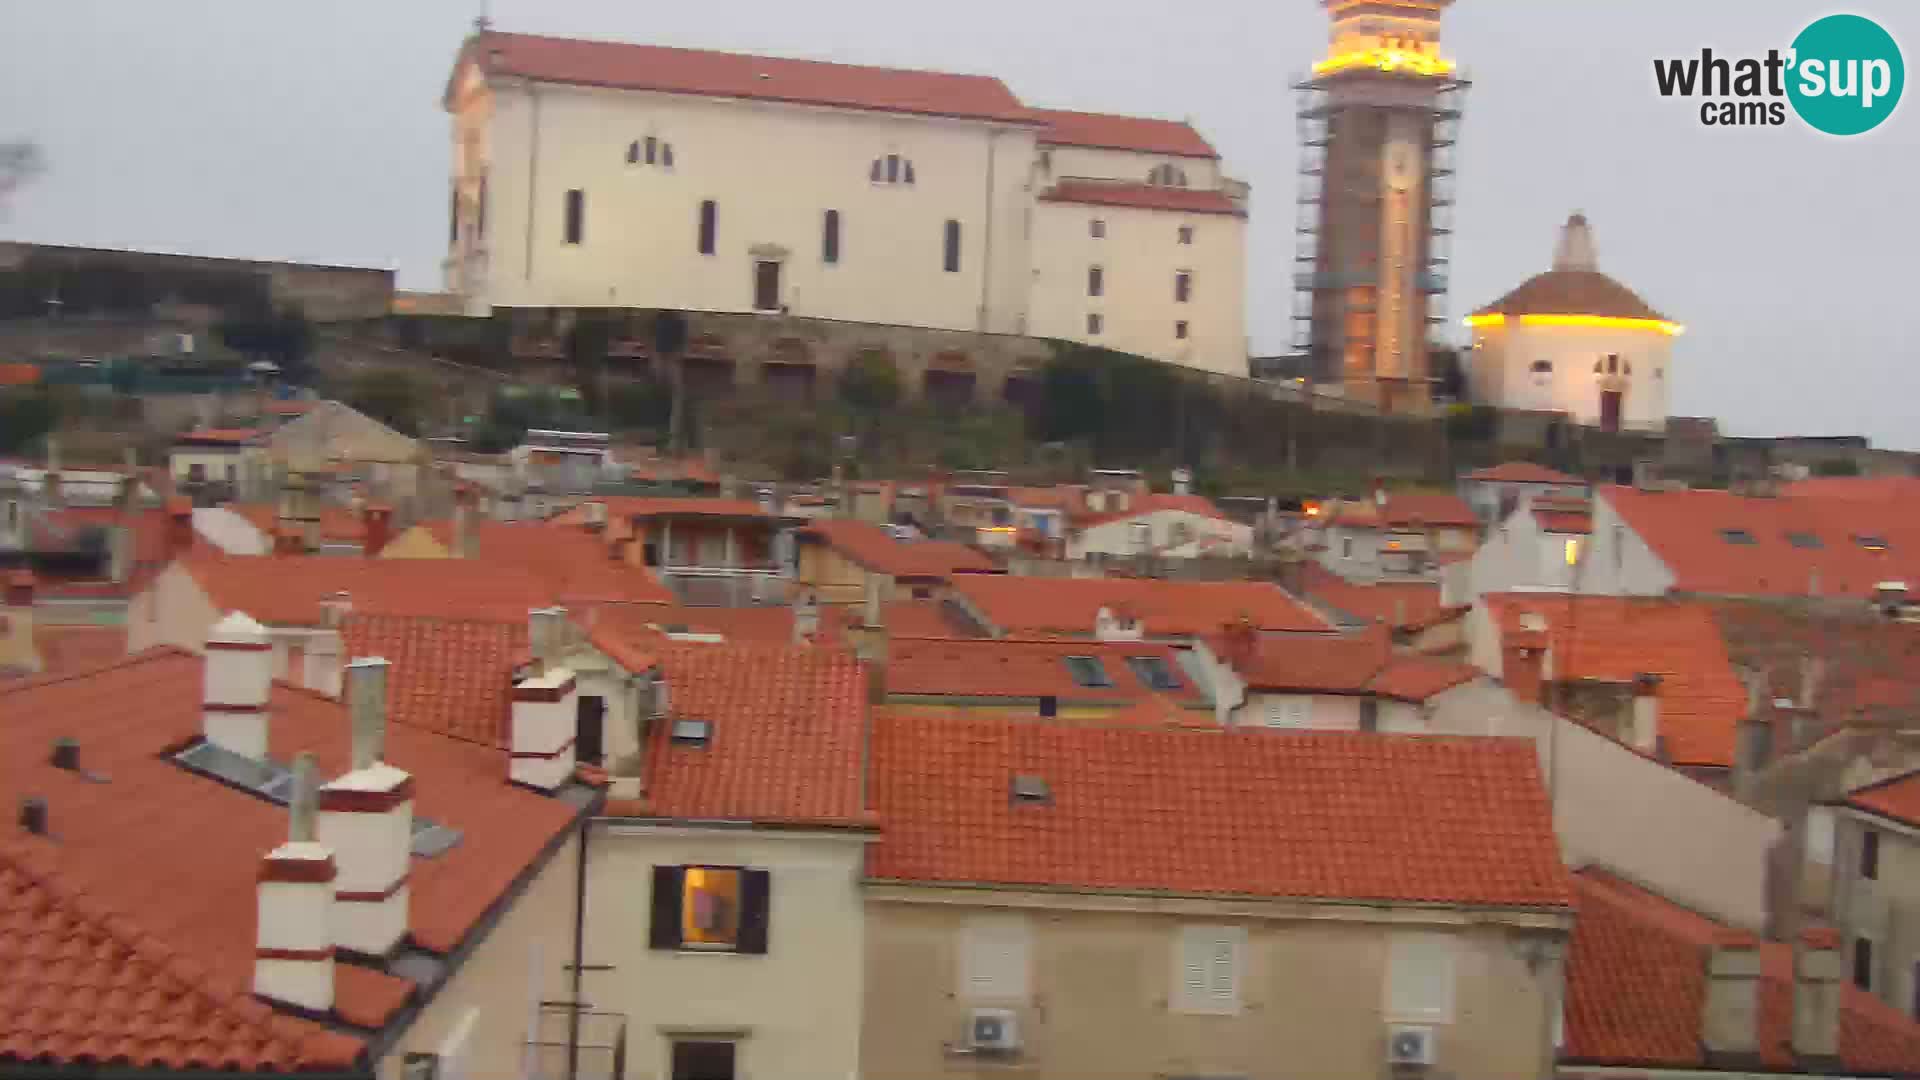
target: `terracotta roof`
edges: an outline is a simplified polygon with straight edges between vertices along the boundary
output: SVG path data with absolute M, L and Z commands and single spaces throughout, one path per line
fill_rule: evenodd
M 1848 804 L 1912 826 L 1920 827 L 1920 771 L 1903 774 L 1853 791 L 1846 800 Z
M 1522 740 L 1388 736 L 1353 733 L 1239 733 L 1223 731 L 1146 730 L 935 716 L 877 711 L 871 776 L 883 833 L 869 852 L 869 875 L 876 879 L 1110 890 L 1466 904 L 1556 908 L 1570 901 L 1533 748 Z M 1010 796 L 1015 776 L 1039 777 L 1052 793 L 1046 805 L 1022 805 Z
M 1474 311 L 1473 315 L 1567 314 L 1666 321 L 1667 317 L 1651 307 L 1629 288 L 1601 272 L 1586 270 L 1551 270 L 1534 276 L 1494 302 Z
M 178 1065 L 213 1058 L 258 1061 L 306 1046 L 314 1064 L 335 1064 L 352 1050 L 317 1024 L 285 1016 L 272 1020 L 279 1041 L 262 1038 L 265 1007 L 247 1005 L 254 963 L 255 881 L 261 857 L 287 837 L 285 809 L 178 766 L 166 754 L 200 735 L 203 674 L 200 660 L 176 649 L 156 649 L 84 675 L 0 688 L 0 790 L 46 797 L 53 840 L 20 839 L 38 857 L 30 873 L 52 895 L 85 897 L 59 915 L 46 913 L 11 963 L 0 999 L 30 987 L 58 987 L 67 998 L 13 999 L 0 1026 L 0 1055 L 102 1054 L 118 1037 Z M 386 741 L 386 759 L 416 777 L 415 813 L 462 831 L 460 842 L 439 856 L 412 861 L 409 932 L 415 945 L 444 955 L 469 938 L 485 914 L 569 825 L 575 814 L 566 804 L 511 786 L 505 753 L 395 724 Z M 324 778 L 346 771 L 350 728 L 344 706 L 318 695 L 276 686 L 270 700 L 270 756 L 280 762 L 312 750 Z M 362 966 L 339 966 L 335 1011 L 357 1027 L 379 1027 L 394 1015 L 414 990 L 407 980 Z M 97 784 L 50 765 L 46 748 L 59 736 L 78 740 L 82 766 L 112 779 Z M 135 958 L 132 966 L 100 964 L 101 921 Z M 68 1043 L 44 1026 L 48 1043 L 18 1036 L 21 1018 L 62 1028 Z M 16 877 L 0 906 L 37 903 Z M 0 917 L 0 948 L 23 924 Z M 103 1017 L 124 1018 L 125 1030 L 99 1030 Z M 59 1018 L 71 1009 L 87 1019 L 78 1030 Z M 167 1027 L 168 1017 L 198 1022 L 191 1030 Z M 197 991 L 207 1004 L 183 1000 Z M 55 928 L 78 936 L 54 939 Z
M 1779 492 L 1784 496 L 1808 496 L 1836 499 L 1848 499 L 1869 502 L 1886 502 L 1894 500 L 1920 500 L 1920 477 L 1902 476 L 1878 477 L 1814 477 L 1782 485 Z
M 1479 527 L 1479 520 L 1465 500 L 1453 493 L 1408 492 L 1389 492 L 1383 508 L 1370 499 L 1344 502 L 1332 506 L 1324 520 L 1327 525 L 1368 528 Z
M 39 383 L 40 370 L 37 365 L 29 363 L 0 363 L 0 386 L 30 386 Z
M 1592 515 L 1590 511 L 1579 511 L 1552 507 L 1534 506 L 1531 511 L 1533 518 L 1540 529 L 1551 533 L 1574 534 L 1590 534 L 1592 530 Z
M 472 559 L 400 560 L 316 556 L 229 556 L 198 547 L 178 562 L 207 593 L 217 611 L 241 610 L 269 626 L 313 626 L 321 621 L 321 601 L 340 591 L 348 592 L 354 612 L 368 614 L 439 615 L 448 618 L 518 619 L 534 608 L 550 606 L 560 599 L 553 585 L 527 572 Z
M 264 433 L 256 428 L 235 428 L 219 429 L 207 428 L 189 431 L 177 437 L 176 443 L 188 445 L 241 445 L 253 442 L 261 438 Z
M 1586 483 L 1581 479 L 1534 463 L 1522 461 L 1511 461 L 1470 473 L 1464 478 L 1469 481 L 1503 483 L 1527 483 L 1569 485 L 1580 485 Z
M 713 97 L 750 99 L 866 110 L 1032 124 L 1032 115 L 998 78 L 852 65 L 626 43 L 489 32 L 468 39 L 455 73 L 469 59 L 481 63 L 488 74 L 517 76 L 542 81 Z
M 959 543 L 928 540 L 905 542 L 896 539 L 877 525 L 850 519 L 817 519 L 800 531 L 800 537 L 817 539 L 849 559 L 871 571 L 898 577 L 920 577 L 943 578 L 957 571 L 987 572 L 997 569 L 992 560 L 980 552 Z
M 686 632 L 720 634 L 730 644 L 788 645 L 792 643 L 794 608 L 784 605 L 732 608 L 643 603 L 599 606 L 588 618 L 593 630 L 612 634 L 643 637 L 664 632 L 665 627 L 684 627 Z M 856 620 L 852 612 L 835 605 L 821 605 L 818 642 L 840 641 L 846 627 Z
M 712 726 L 705 745 L 675 743 L 668 723 L 653 724 L 645 754 L 645 798 L 608 807 L 609 814 L 834 826 L 871 826 L 861 791 L 862 749 L 867 708 L 865 679 L 859 664 L 846 650 L 826 647 L 794 648 L 765 645 L 704 645 L 625 639 L 656 654 L 668 687 L 672 719 L 705 719 Z M 596 627 L 596 645 L 611 635 Z
M 1590 868 L 1573 876 L 1577 911 L 1567 970 L 1563 1062 L 1682 1069 L 1707 1067 L 1701 1039 L 1707 959 L 1712 944 L 1732 929 L 1598 869 Z M 1911 1074 L 1920 1070 L 1920 1024 L 1847 982 L 1842 988 L 1839 1048 L 1844 1071 L 1851 1074 Z M 1770 941 L 1760 943 L 1762 975 L 1759 1013 L 1760 1057 L 1765 1070 L 1828 1072 L 1798 1069 L 1791 1049 L 1792 945 Z
M 477 553 L 474 562 L 526 572 L 548 583 L 561 603 L 577 604 L 605 602 L 630 603 L 675 603 L 676 595 L 649 570 L 615 559 L 603 537 L 583 529 L 561 528 L 545 523 L 506 523 L 479 520 L 474 525 Z M 420 523 L 445 550 L 454 550 L 453 522 L 439 520 Z
M 349 507 L 333 505 L 320 506 L 318 517 L 319 532 L 322 540 L 339 543 L 363 543 L 365 536 L 365 524 L 359 513 Z M 268 504 L 227 504 L 226 509 L 240 516 L 270 539 L 279 527 L 279 512 L 276 506 Z
M 1746 692 L 1734 669 L 1709 605 L 1660 599 L 1534 593 L 1490 594 L 1483 601 L 1503 636 L 1533 633 L 1521 625 L 1528 615 L 1546 621 L 1556 679 L 1627 684 L 1643 673 L 1658 675 L 1659 732 L 1675 765 L 1731 767 L 1738 724 L 1746 710 Z
M 1170 187 L 1141 183 L 1083 180 L 1063 180 L 1040 194 L 1039 201 L 1125 207 L 1186 213 L 1215 214 L 1245 217 L 1246 210 L 1222 192 L 1215 190 Z
M 1031 115 L 1047 125 L 1037 140 L 1042 144 L 1060 145 L 1214 159 L 1220 156 L 1189 122 L 1120 115 L 1056 110 L 1031 110 Z
M 355 614 L 345 620 L 342 631 L 347 656 L 377 656 L 389 659 L 389 716 L 392 721 L 485 745 L 504 748 L 508 745 L 512 673 L 528 651 L 527 618 L 490 620 L 445 618 L 435 615 Z
M 609 520 L 618 517 L 629 519 L 663 516 L 709 516 L 757 518 L 773 521 L 778 518 L 753 502 L 744 500 L 696 497 L 607 496 L 587 500 L 605 505 Z M 582 525 L 587 521 L 584 502 L 551 519 L 549 523 L 560 525 Z
M 137 591 L 169 561 L 168 514 L 160 507 L 139 508 L 127 515 L 112 506 L 52 508 L 38 516 L 32 531 L 35 545 L 45 547 L 64 547 L 74 531 L 84 528 L 129 528 L 132 532 L 132 562 L 125 582 L 50 581 L 44 574 L 38 594 L 46 598 L 93 596 L 127 596 Z
M 1223 634 L 1210 637 L 1209 645 L 1234 668 L 1250 690 L 1268 692 L 1297 692 L 1342 695 L 1367 695 L 1420 702 L 1479 676 L 1479 671 L 1471 666 L 1437 659 L 1394 654 L 1386 628 L 1377 623 L 1362 633 L 1339 636 L 1272 636 L 1253 639 L 1251 653 L 1237 652 Z
M 303 415 L 314 408 L 317 402 L 308 400 L 277 400 L 269 403 L 266 410 L 269 415 L 287 417 L 291 417 Z
M 363 1052 L 361 1042 L 304 1020 L 279 1015 L 241 987 L 213 985 L 182 953 L 131 923 L 124 915 L 67 881 L 52 853 L 56 846 L 14 838 L 0 835 L 0 955 L 9 971 L 0 998 L 6 1020 L 0 1024 L 0 1061 L 61 1065 L 116 1065 L 138 1069 L 213 1069 L 293 1071 L 351 1067 Z
M 1178 511 L 1229 522 L 1233 520 L 1219 510 L 1211 500 L 1203 496 L 1160 493 L 1146 493 L 1130 498 L 1128 510 L 1094 513 L 1083 511 L 1072 516 L 1072 526 L 1076 529 L 1084 529 L 1111 522 L 1131 519 L 1158 512 Z
M 1258 582 L 1178 582 L 1146 579 L 1021 577 L 1000 575 L 959 575 L 953 580 L 952 588 L 1005 634 L 1051 634 L 1091 636 L 1100 608 L 1125 609 L 1141 620 L 1146 634 L 1158 636 L 1187 636 L 1209 633 L 1245 615 L 1260 631 L 1331 632 L 1331 624 L 1276 585 Z
M 1159 696 L 1155 688 L 1144 683 L 1126 662 L 1131 657 L 1152 657 L 1160 660 L 1181 685 L 1166 695 L 1182 703 L 1201 702 L 1204 696 L 1178 663 L 1178 651 L 1164 643 L 989 639 L 911 639 L 895 636 L 891 642 L 886 683 L 890 694 L 1028 698 L 1049 696 L 1068 701 L 1127 702 Z M 1088 656 L 1100 662 L 1111 687 L 1086 687 L 1076 682 L 1066 663 L 1067 656 Z
M 679 460 L 649 460 L 636 463 L 631 466 L 630 474 L 633 479 L 652 482 L 688 481 L 699 484 L 718 485 L 722 479 L 702 458 L 687 458 Z
M 1381 697 L 1410 702 L 1422 702 L 1481 676 L 1481 671 L 1468 664 L 1432 657 L 1396 654 L 1373 678 L 1367 687 L 1371 692 Z
M 89 670 L 116 661 L 127 654 L 127 632 L 124 625 L 50 624 L 37 619 L 34 628 L 34 641 L 42 663 L 41 676 L 55 676 Z
M 1612 485 L 1599 493 L 1675 576 L 1673 591 L 1728 596 L 1751 595 L 1804 596 L 1816 586 L 1823 596 L 1870 597 L 1877 582 L 1902 579 L 1920 587 L 1920 504 L 1817 495 L 1757 497 L 1710 490 L 1648 491 Z M 1741 530 L 1752 542 L 1730 542 L 1727 530 Z M 1878 549 L 1866 545 L 1874 540 L 1886 545 Z
M 1407 581 L 1384 581 L 1367 584 L 1350 582 L 1316 563 L 1307 563 L 1302 568 L 1302 590 L 1307 597 L 1350 616 L 1388 623 L 1396 630 L 1417 631 L 1457 618 L 1465 608 L 1442 606 L 1439 583 Z

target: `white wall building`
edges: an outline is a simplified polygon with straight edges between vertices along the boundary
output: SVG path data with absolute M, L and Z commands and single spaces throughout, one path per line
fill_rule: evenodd
M 1577 213 L 1564 225 L 1552 269 L 1534 277 L 1466 319 L 1474 334 L 1468 369 L 1468 384 L 1475 401 L 1510 409 L 1562 412 L 1577 423 L 1612 430 L 1664 430 L 1669 413 L 1671 342 L 1684 328 L 1647 305 L 1635 292 L 1599 271 L 1589 223 Z
M 474 314 L 498 307 L 609 307 L 781 313 L 808 318 L 1067 338 L 1228 373 L 1245 375 L 1244 284 L 1245 185 L 1224 178 L 1214 149 L 1187 123 L 1028 109 L 996 78 L 862 67 L 650 46 L 485 32 L 467 40 L 447 87 L 454 156 L 446 282 Z

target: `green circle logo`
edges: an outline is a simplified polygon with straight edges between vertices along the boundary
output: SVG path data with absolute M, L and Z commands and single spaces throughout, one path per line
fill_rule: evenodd
M 1824 17 L 1806 27 L 1794 41 L 1787 97 L 1800 117 L 1815 129 L 1831 135 L 1857 135 L 1873 129 L 1886 120 L 1897 107 L 1904 85 L 1904 66 L 1900 49 L 1892 36 L 1877 23 L 1857 15 L 1843 14 Z

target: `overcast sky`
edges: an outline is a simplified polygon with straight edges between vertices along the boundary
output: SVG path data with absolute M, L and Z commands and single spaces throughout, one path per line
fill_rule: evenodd
M 1833 140 L 1802 126 L 1719 130 L 1700 126 L 1696 107 L 1655 95 L 1651 59 L 1714 49 L 1737 57 L 1784 47 L 1833 0 L 1461 0 L 1446 18 L 1443 42 L 1473 80 L 1463 135 L 1451 313 L 1457 317 L 1548 266 L 1558 225 L 1576 208 L 1593 220 L 1603 268 L 1690 329 L 1676 344 L 1673 411 L 1715 417 L 1736 434 L 1869 434 L 1878 445 L 1920 449 L 1911 416 L 1920 397 L 1920 319 L 1913 197 L 1920 165 L 1920 94 L 1912 90 L 1890 122 L 1867 136 Z M 444 242 L 448 133 L 437 100 L 453 56 L 483 0 L 0 0 L 0 139 L 27 136 L 43 143 L 50 169 L 0 217 L 0 238 L 233 256 L 395 266 L 406 286 L 435 289 Z M 1296 140 L 1291 80 L 1325 49 L 1326 19 L 1314 0 L 972 0 L 954 5 L 886 0 L 707 0 L 683 5 L 614 0 L 491 0 L 498 28 L 999 75 L 1028 104 L 1191 118 L 1253 189 L 1248 311 L 1256 351 L 1284 351 L 1290 339 Z M 1851 0 L 1845 9 L 1877 19 L 1903 44 L 1909 68 L 1920 58 L 1920 7 L 1911 0 Z

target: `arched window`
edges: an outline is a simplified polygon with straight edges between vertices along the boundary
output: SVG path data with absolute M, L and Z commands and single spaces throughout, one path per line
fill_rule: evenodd
M 629 143 L 626 159 L 628 164 L 655 166 L 669 168 L 674 167 L 674 157 L 671 143 L 655 136 L 647 136 Z
M 878 184 L 901 184 L 912 185 L 916 183 L 915 171 L 911 160 L 898 154 L 888 154 L 873 161 L 869 174 L 871 182 Z
M 1183 169 L 1171 164 L 1161 164 L 1155 166 L 1149 173 L 1147 181 L 1150 185 L 1184 188 L 1188 186 L 1188 179 Z

